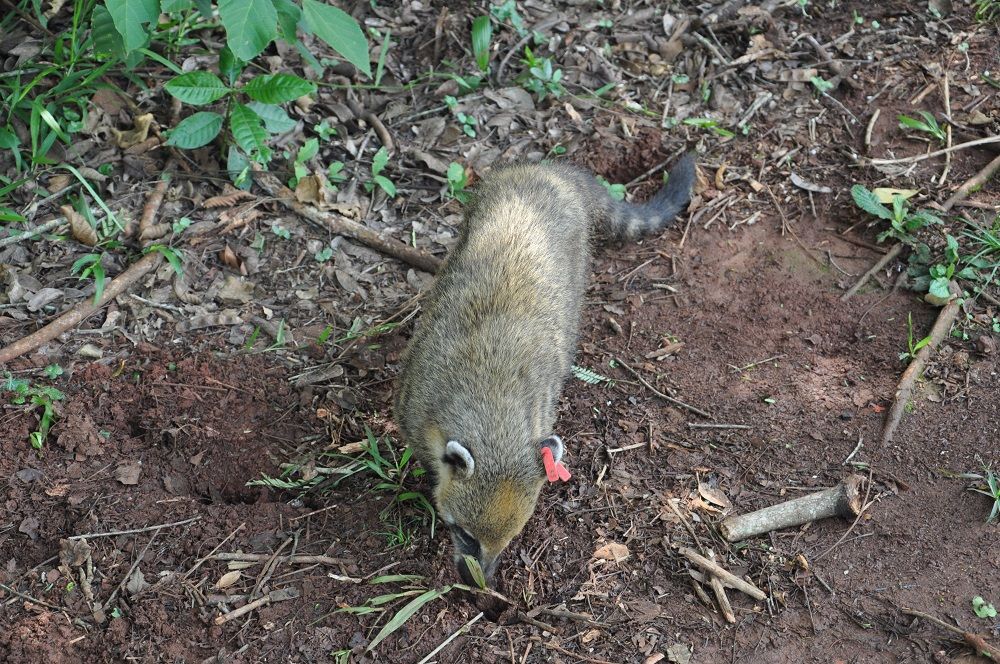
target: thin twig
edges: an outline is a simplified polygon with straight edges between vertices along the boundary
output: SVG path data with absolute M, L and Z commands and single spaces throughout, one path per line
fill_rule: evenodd
M 720 578 L 726 585 L 742 592 L 757 600 L 766 600 L 766 594 L 754 585 L 738 577 L 711 560 L 686 547 L 679 548 L 680 554 L 705 571 Z
M 903 247 L 903 243 L 897 243 L 868 270 L 861 277 L 850 289 L 841 296 L 841 300 L 845 301 L 849 299 L 859 291 L 868 281 L 873 276 L 880 271 L 900 254 Z
M 25 601 L 57 611 L 62 611 L 61 607 L 53 605 L 20 592 L 0 582 L 0 589 Z
M 895 432 L 910 401 L 917 379 L 921 374 L 930 356 L 947 334 L 961 309 L 961 299 L 956 295 L 947 305 L 942 308 L 933 326 L 928 339 L 928 343 L 921 348 L 902 374 L 894 397 L 894 401 L 886 420 L 882 433 L 882 444 L 884 448 L 891 442 Z M 953 294 L 960 292 L 953 281 L 950 287 Z
M 266 605 L 276 602 L 294 599 L 300 596 L 299 591 L 292 587 L 272 591 L 266 595 L 256 600 L 223 615 L 216 617 L 214 621 L 216 625 L 222 625 L 228 622 L 236 619 Z
M 955 145 L 951 147 L 915 156 L 897 159 L 873 159 L 869 162 L 873 165 L 890 165 L 916 162 L 969 148 L 992 143 L 1000 143 L 1000 136 L 991 136 Z
M 984 637 L 978 634 L 966 631 L 945 622 L 929 614 L 909 608 L 902 607 L 900 610 L 905 614 L 926 620 L 931 623 L 953 633 L 961 635 L 967 644 L 976 650 L 976 652 L 994 661 L 1000 661 L 1000 649 L 987 642 Z
M 34 227 L 30 229 L 26 229 L 18 235 L 13 235 L 0 239 L 0 248 L 26 240 L 33 239 L 68 222 L 64 217 L 60 216 Z M 8 227 L 8 232 L 13 232 L 13 228 Z
M 706 418 L 713 419 L 710 414 L 696 407 L 680 401 L 661 392 L 654 387 L 632 368 L 617 357 L 611 358 L 624 368 L 643 385 L 657 396 L 670 403 Z
M 419 269 L 433 273 L 441 267 L 442 261 L 436 257 L 408 245 L 394 238 L 386 236 L 359 223 L 337 214 L 319 210 L 314 207 L 299 202 L 292 191 L 283 186 L 274 175 L 256 169 L 254 173 L 255 182 L 282 204 L 306 220 L 323 228 L 358 241 L 376 250 L 400 260 Z
M 743 429 L 748 430 L 753 428 L 749 425 L 725 423 L 688 423 L 688 427 L 692 429 Z
M 185 520 L 128 530 L 74 535 L 67 538 L 68 540 L 89 539 L 134 534 L 174 527 L 184 525 L 198 521 L 203 517 L 196 516 Z
M 946 210 L 950 210 L 956 204 L 964 199 L 975 189 L 982 187 L 1000 168 L 1000 155 L 998 155 L 974 176 L 967 181 L 956 190 L 954 194 L 946 200 L 942 207 Z
M 425 664 L 446 647 L 456 638 L 460 635 L 469 631 L 470 628 L 484 616 L 484 612 L 480 612 L 452 634 L 417 663 L 420 664 Z
M 205 556 L 199 559 L 182 577 L 182 579 L 187 579 L 205 562 L 209 559 L 224 545 L 246 526 L 246 522 L 243 522 L 235 529 Z

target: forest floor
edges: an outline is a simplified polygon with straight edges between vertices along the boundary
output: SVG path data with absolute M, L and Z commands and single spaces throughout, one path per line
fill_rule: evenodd
M 720 16 L 703 15 L 705 3 L 545 1 L 518 3 L 526 42 L 509 14 L 496 11 L 490 77 L 474 89 L 468 25 L 489 7 L 406 1 L 392 12 L 364 2 L 356 15 L 372 30 L 393 35 L 379 86 L 354 86 L 351 71 L 329 70 L 315 101 L 291 109 L 299 127 L 282 138 L 292 154 L 327 121 L 311 173 L 345 162 L 338 189 L 310 201 L 441 258 L 457 236 L 463 206 L 448 191 L 448 165 L 461 164 L 469 187 L 495 163 L 547 157 L 576 161 L 642 201 L 658 189 L 662 173 L 686 148 L 698 153 L 699 182 L 693 203 L 672 230 L 635 244 L 597 249 L 576 362 L 591 380 L 569 379 L 558 415 L 573 481 L 544 487 L 537 512 L 500 563 L 498 590 L 511 602 L 500 615 L 484 615 L 456 583 L 449 538 L 417 495 L 430 489 L 398 442 L 389 407 L 400 358 L 431 274 L 307 222 L 257 188 L 234 195 L 218 148 L 176 153 L 176 172 L 158 214 L 175 227 L 168 243 L 184 251 L 183 280 L 165 263 L 78 327 L 8 364 L 0 427 L 0 662 L 823 662 L 978 662 L 962 636 L 904 611 L 918 610 L 1000 646 L 1000 623 L 988 605 L 1000 605 L 1000 534 L 984 477 L 1000 470 L 1000 293 L 995 278 L 1000 249 L 975 240 L 997 233 L 1000 184 L 986 183 L 945 214 L 939 205 L 998 155 L 995 142 L 901 164 L 881 164 L 1000 133 L 998 26 L 975 21 L 965 1 L 941 19 L 912 2 L 771 3 Z M 0 305 L 0 347 L 23 337 L 95 293 L 69 267 L 91 249 L 61 234 L 0 246 L 6 297 Z M 120 178 L 101 189 L 114 208 L 137 219 L 170 153 L 117 148 L 108 128 L 129 128 L 130 112 L 118 93 L 104 92 L 92 102 L 98 124 L 76 158 L 81 164 L 113 163 Z M 836 485 L 853 473 L 862 476 L 864 510 L 858 519 L 831 518 L 730 543 L 719 534 L 721 520 Z M 965 297 L 949 335 L 933 351 L 891 442 L 881 436 L 903 370 L 942 309 L 925 301 L 928 271 L 951 264 Z M 918 190 L 906 203 L 946 220 L 878 243 L 889 222 L 863 212 L 851 198 L 854 185 Z M 728 589 L 735 622 L 726 621 L 703 574 L 678 552 L 683 547 L 713 551 L 720 565 L 764 590 L 765 601 Z M 148 90 L 117 81 L 160 126 L 169 126 L 169 103 L 159 65 L 147 62 Z M 521 51 L 528 41 L 563 74 L 558 92 L 540 99 Z M 364 186 L 386 132 L 393 142 L 385 171 L 397 195 Z M 951 128 L 945 142 L 898 121 L 923 109 Z M 848 300 L 844 294 L 899 239 L 906 248 Z M 274 71 L 306 72 L 296 50 L 280 50 L 267 61 Z M 47 404 L 55 415 L 41 449 L 31 446 Z M 109 279 L 126 268 L 125 252 L 103 257 Z M 32 201 L 67 185 L 42 179 Z M 369 651 L 375 636 L 396 617 L 402 623 Z M 420 596 L 419 611 L 404 621 L 397 611 Z M 17 404 L 17 389 L 32 390 L 36 403 Z M 287 180 L 290 166 L 276 159 L 271 168 Z

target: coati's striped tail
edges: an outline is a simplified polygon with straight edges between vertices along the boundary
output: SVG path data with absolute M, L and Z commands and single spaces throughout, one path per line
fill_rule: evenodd
M 690 201 L 691 193 L 696 177 L 694 156 L 690 153 L 681 157 L 671 169 L 667 183 L 648 201 L 642 204 L 633 204 L 622 201 L 613 201 L 600 229 L 612 241 L 622 242 L 636 240 L 643 236 L 656 233 L 668 226 Z

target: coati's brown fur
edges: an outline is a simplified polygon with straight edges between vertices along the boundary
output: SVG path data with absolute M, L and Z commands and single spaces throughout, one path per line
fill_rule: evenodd
M 480 184 L 468 209 L 461 235 L 424 302 L 422 314 L 406 352 L 397 391 L 395 417 L 404 438 L 433 479 L 435 501 L 441 518 L 451 530 L 458 568 L 465 582 L 473 582 L 462 556 L 473 555 L 490 578 L 500 554 L 532 515 L 544 478 L 541 449 L 549 446 L 557 462 L 562 454 L 562 441 L 553 434 L 557 402 L 575 352 L 582 304 L 590 270 L 592 233 L 596 231 L 614 241 L 631 240 L 664 229 L 688 203 L 695 176 L 694 159 L 688 154 L 675 165 L 665 186 L 646 204 L 636 205 L 615 201 L 591 174 L 565 163 L 511 166 L 491 172 Z

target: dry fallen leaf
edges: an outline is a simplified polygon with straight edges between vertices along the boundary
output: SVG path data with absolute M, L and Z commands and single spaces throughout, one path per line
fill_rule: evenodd
M 629 549 L 624 545 L 619 543 L 611 542 L 598 548 L 594 553 L 594 558 L 601 560 L 607 560 L 616 562 L 620 562 L 628 558 L 630 554 Z
M 233 270 L 238 270 L 239 268 L 240 262 L 237 256 L 227 243 L 224 248 L 220 253 L 219 257 L 222 263 Z
M 719 488 L 704 482 L 699 482 L 698 487 L 698 492 L 705 500 L 725 510 L 731 509 L 732 503 L 728 498 Z
M 116 138 L 118 147 L 125 149 L 129 148 L 144 142 L 147 138 L 150 127 L 154 118 L 153 114 L 144 114 L 134 119 L 134 129 L 125 131 L 121 131 L 112 127 L 112 131 Z
M 141 463 L 132 461 L 120 464 L 115 471 L 115 478 L 121 483 L 125 485 L 137 485 L 141 474 Z
M 591 643 L 599 637 L 601 633 L 598 629 L 591 629 L 583 634 L 580 638 L 581 644 L 585 645 Z
M 241 578 L 241 572 L 237 570 L 228 572 L 222 575 L 216 583 L 214 588 L 223 589 L 233 585 L 235 583 Z
M 69 222 L 73 238 L 82 244 L 89 246 L 95 246 L 98 240 L 96 231 L 85 218 L 69 205 L 62 205 L 60 210 L 67 220 Z

